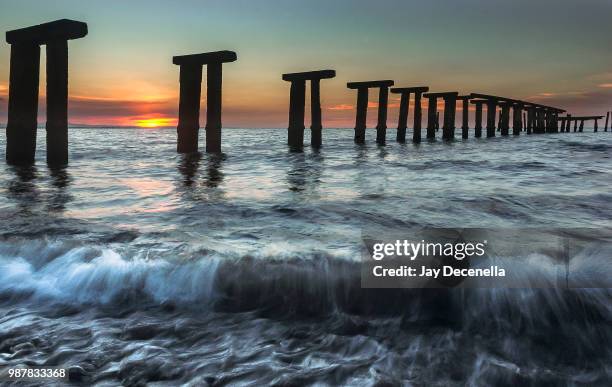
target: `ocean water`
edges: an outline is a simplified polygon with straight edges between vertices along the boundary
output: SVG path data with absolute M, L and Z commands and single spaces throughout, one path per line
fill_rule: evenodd
M 4 135 L 0 144 L 0 367 L 38 365 L 70 368 L 71 380 L 86 385 L 373 385 L 610 385 L 612 381 L 612 291 L 608 289 L 365 289 L 360 288 L 359 260 L 363 232 L 383 234 L 418 227 L 468 227 L 527 230 L 592 230 L 600 235 L 612 235 L 612 132 L 563 133 L 400 144 L 394 143 L 395 130 L 388 130 L 388 146 L 377 146 L 371 129 L 365 146 L 353 145 L 353 130 L 325 129 L 321 151 L 288 152 L 285 129 L 226 129 L 223 133 L 223 155 L 177 155 L 175 129 L 70 129 L 70 166 L 51 170 L 45 164 L 44 131 L 40 130 L 36 166 L 16 168 L 5 165 Z M 612 246 L 607 238 L 582 259 L 594 272 L 611 273 Z M 539 257 L 540 266 L 549 265 L 546 255 Z

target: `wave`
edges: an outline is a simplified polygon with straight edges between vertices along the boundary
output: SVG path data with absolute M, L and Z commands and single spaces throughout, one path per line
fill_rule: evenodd
M 478 315 L 507 316 L 490 323 L 503 327 L 509 320 L 518 319 L 525 325 L 539 325 L 542 320 L 555 321 L 583 319 L 583 323 L 596 319 L 610 321 L 612 317 L 612 291 L 608 289 L 564 289 L 556 287 L 554 273 L 547 279 L 543 274 L 555 272 L 557 263 L 552 258 L 540 254 L 528 267 L 516 267 L 517 275 L 526 276 L 536 273 L 534 282 L 550 281 L 546 289 L 369 289 L 361 287 L 361 266 L 359 262 L 333 257 L 320 252 L 296 259 L 270 247 L 265 259 L 244 255 L 235 259 L 221 258 L 207 250 L 195 252 L 187 259 L 153 258 L 154 252 L 141 250 L 136 254 L 103 246 L 83 246 L 76 243 L 38 240 L 26 242 L 7 241 L 0 244 L 0 298 L 9 303 L 28 301 L 47 305 L 60 304 L 82 306 L 113 306 L 163 305 L 171 307 L 202 310 L 209 309 L 238 312 L 256 310 L 267 315 L 321 316 L 342 312 L 361 315 L 402 316 L 407 323 L 440 319 L 451 322 L 469 315 L 474 321 Z M 573 259 L 582 267 L 581 271 L 590 274 L 609 271 L 596 256 L 609 253 L 605 250 L 590 249 L 584 256 Z

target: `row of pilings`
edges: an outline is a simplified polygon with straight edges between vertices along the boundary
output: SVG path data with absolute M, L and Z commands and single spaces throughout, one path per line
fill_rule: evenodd
M 475 93 L 460 96 L 458 92 L 430 92 L 427 86 L 395 87 L 393 79 L 358 82 L 347 82 L 347 88 L 357 91 L 354 143 L 365 144 L 366 123 L 370 89 L 378 90 L 376 142 L 383 146 L 386 142 L 387 120 L 389 93 L 399 94 L 400 102 L 396 142 L 406 142 L 410 101 L 413 96 L 413 143 L 421 143 L 422 99 L 428 99 L 426 122 L 426 139 L 435 139 L 439 126 L 438 101 L 443 101 L 442 139 L 449 140 L 455 139 L 455 119 L 458 101 L 462 104 L 461 138 L 469 138 L 469 104 L 475 105 L 474 137 L 483 137 L 483 106 L 486 107 L 486 137 L 494 137 L 497 129 L 503 136 L 520 134 L 569 132 L 573 126 L 574 132 L 583 130 L 585 121 L 594 120 L 594 130 L 598 131 L 598 120 L 604 116 L 561 116 L 563 109 L 504 97 Z M 47 74 L 47 162 L 52 165 L 65 165 L 68 161 L 68 40 L 83 38 L 89 31 L 86 23 L 62 19 L 51 22 L 6 32 L 6 40 L 11 46 L 8 119 L 6 131 L 6 159 L 9 164 L 30 164 L 34 162 L 36 143 L 40 66 L 40 46 L 45 44 L 47 56 L 46 70 Z M 222 64 L 238 60 L 236 53 L 232 50 L 173 56 L 173 63 L 179 66 L 180 95 L 177 134 L 177 153 L 197 152 L 200 124 L 200 107 L 203 67 L 206 66 L 206 153 L 221 153 L 222 103 Z M 310 83 L 311 111 L 311 147 L 318 148 L 322 146 L 321 80 L 336 77 L 334 69 L 282 74 L 282 80 L 290 82 L 288 144 L 291 150 L 301 150 L 304 146 L 306 83 Z M 607 132 L 610 115 L 608 111 L 605 126 Z

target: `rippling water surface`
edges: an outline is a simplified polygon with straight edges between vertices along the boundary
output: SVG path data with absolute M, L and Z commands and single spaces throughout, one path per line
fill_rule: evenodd
M 44 162 L 44 131 L 40 131 L 36 167 L 15 168 L 0 164 L 0 366 L 45 365 L 68 367 L 73 381 L 94 384 L 288 385 L 319 383 L 323 385 L 511 385 L 538 384 L 609 385 L 612 380 L 612 297 L 609 289 L 553 289 L 371 290 L 360 289 L 358 260 L 362 231 L 425 227 L 463 227 L 537 229 L 594 228 L 608 233 L 612 228 L 612 133 L 555 134 L 400 145 L 390 141 L 386 147 L 376 147 L 372 130 L 366 147 L 353 145 L 351 130 L 326 130 L 321 151 L 287 152 L 285 130 L 225 129 L 222 156 L 175 154 L 175 130 L 127 129 L 71 129 L 71 166 L 49 170 Z M 597 265 L 610 265 L 610 243 L 590 256 Z M 4 136 L 0 141 L 0 160 L 4 160 Z

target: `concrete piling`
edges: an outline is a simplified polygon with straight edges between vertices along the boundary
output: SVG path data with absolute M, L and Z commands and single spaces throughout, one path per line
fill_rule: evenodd
M 320 80 L 334 78 L 336 74 L 335 70 L 319 70 L 313 71 L 282 74 L 282 80 L 291 82 L 290 91 L 289 122 L 288 129 L 288 145 L 291 150 L 300 151 L 303 149 L 305 109 L 305 102 L 306 82 L 310 80 L 311 126 L 311 147 L 319 149 L 322 145 L 322 120 L 320 96 Z
M 352 82 L 347 83 L 347 88 L 358 90 L 357 100 L 356 123 L 354 141 L 358 144 L 365 144 L 366 121 L 367 117 L 368 93 L 369 88 L 379 88 L 379 100 L 377 120 L 377 142 L 380 146 L 385 144 L 387 111 L 388 107 L 388 93 L 389 89 L 395 82 L 391 80 L 382 80 L 378 81 Z
M 47 162 L 51 165 L 65 165 L 68 161 L 68 118 L 67 114 L 68 98 L 68 50 L 67 41 L 81 38 L 87 35 L 87 24 L 67 19 L 62 19 L 51 22 L 6 32 L 6 40 L 11 46 L 9 100 L 8 119 L 6 131 L 6 159 L 8 164 L 30 164 L 34 162 L 35 156 L 38 106 L 40 59 L 40 45 L 46 45 L 47 61 L 46 65 L 47 81 L 46 89 L 47 99 L 47 120 L 46 124 Z
M 198 148 L 200 105 L 202 74 L 203 65 L 207 65 L 207 122 L 205 127 L 206 133 L 206 153 L 221 153 L 221 133 L 222 123 L 221 119 L 222 107 L 222 63 L 237 61 L 236 53 L 232 51 L 218 51 L 205 53 L 177 56 L 173 56 L 173 64 L 179 66 L 180 95 L 179 100 L 179 118 L 177 128 L 177 152 L 182 153 L 196 152 Z

